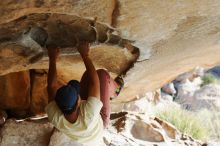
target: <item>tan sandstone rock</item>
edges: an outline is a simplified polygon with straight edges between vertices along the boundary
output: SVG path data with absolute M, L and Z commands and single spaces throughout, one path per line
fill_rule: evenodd
M 158 122 L 162 127 L 170 138 L 175 139 L 179 138 L 177 137 L 179 132 L 173 125 L 163 120 L 156 117 L 155 118 L 154 120 Z
M 22 30 L 28 26 L 41 26 L 46 28 L 50 33 L 49 28 L 58 28 L 56 27 L 49 27 L 50 24 L 60 25 L 65 32 L 70 29 L 65 30 L 70 23 L 74 25 L 74 29 L 79 28 L 79 34 L 88 34 L 87 38 L 94 40 L 95 37 L 100 42 L 104 42 L 108 35 L 108 43 L 111 47 L 117 44 L 120 49 L 125 47 L 129 50 L 128 45 L 124 44 L 125 39 L 134 40 L 129 45 L 135 45 L 140 52 L 139 61 L 135 63 L 133 68 L 128 71 L 136 59 L 132 59 L 127 61 L 121 60 L 113 56 L 121 56 L 117 50 L 109 51 L 107 47 L 103 47 L 102 53 L 98 51 L 94 53 L 95 59 L 93 58 L 97 68 L 102 67 L 116 74 L 126 73 L 125 80 L 125 87 L 120 96 L 115 102 L 129 101 L 135 98 L 136 94 L 142 94 L 159 88 L 178 75 L 191 69 L 197 66 L 207 67 L 211 67 L 219 64 L 220 53 L 219 40 L 219 32 L 220 18 L 219 20 L 220 11 L 218 8 L 220 4 L 219 0 L 207 0 L 199 1 L 195 0 L 187 1 L 168 0 L 163 2 L 151 0 L 147 1 L 142 0 L 138 1 L 127 0 L 117 1 L 113 0 L 107 1 L 102 0 L 70 1 L 51 1 L 47 0 L 41 1 L 30 1 L 26 0 L 20 1 L 14 1 L 6 0 L 0 2 L 1 11 L 0 12 L 0 34 L 1 38 L 0 49 L 0 73 L 4 74 L 21 70 L 47 68 L 47 59 L 45 58 L 35 64 L 29 64 L 26 57 L 22 57 L 16 54 L 22 53 L 21 48 L 13 44 L 4 44 L 19 34 Z M 65 75 L 69 77 L 71 73 L 77 71 L 69 70 L 71 67 L 83 74 L 84 68 L 81 60 L 77 60 L 77 55 L 72 47 L 72 56 L 75 61 L 65 59 L 68 64 L 75 64 L 70 66 L 61 63 Z M 87 27 L 87 23 L 95 23 L 95 27 L 100 38 L 94 35 L 94 31 L 91 27 Z M 65 37 L 59 37 L 68 45 L 75 42 L 72 38 L 65 41 Z M 93 18 L 97 17 L 97 23 L 93 22 L 94 19 L 87 19 L 88 17 Z M 112 29 L 109 25 L 116 27 L 116 30 Z M 123 69 L 118 69 L 123 67 L 125 63 L 127 66 Z M 52 23 L 48 20 L 57 20 Z M 127 57 L 126 52 L 124 52 L 124 57 Z M 58 36 L 66 36 L 59 33 Z
M 162 1 L 148 0 L 150 1 L 140 1 L 124 0 L 119 2 L 119 10 L 120 12 L 117 18 L 117 23 L 116 28 L 121 29 L 121 35 L 130 39 L 136 40 L 137 47 L 140 49 L 140 59 L 149 58 L 149 60 L 141 62 L 137 62 L 131 70 L 129 70 L 125 79 L 126 83 L 125 89 L 121 96 L 120 102 L 121 101 L 129 100 L 128 97 L 133 98 L 138 94 L 146 93 L 148 91 L 154 91 L 173 79 L 178 75 L 192 69 L 197 66 L 208 67 L 219 65 L 220 52 L 219 39 L 219 30 L 218 28 L 220 24 L 219 18 L 220 12 L 218 8 L 220 4 L 219 0 L 208 1 L 210 0 L 199 1 L 195 0 L 185 1 L 172 0 Z
M 98 17 L 98 20 L 106 23 L 111 24 L 112 18 L 112 13 L 114 9 L 115 4 L 115 0 L 108 0 L 110 1 L 101 0 L 71 1 L 67 0 L 61 1 L 41 0 L 32 1 L 26 0 L 21 0 L 23 1 L 18 0 L 14 1 L 6 0 L 5 1 L 1 1 L 0 6 L 1 11 L 0 14 L 1 14 L 0 21 L 2 23 L 6 23 L 21 16 L 28 14 L 35 13 L 59 13 L 64 14 L 66 13 L 74 15 L 75 14 L 80 16 L 89 17 Z
M 0 129 L 1 133 L 1 138 L 0 145 L 5 146 L 16 146 L 20 145 L 27 146 L 48 146 L 50 137 L 52 133 L 53 127 L 52 125 L 46 122 L 39 122 L 41 123 L 33 122 L 29 122 L 25 121 L 17 123 L 15 120 L 8 120 L 4 126 L 4 127 Z
M 151 124 L 140 121 L 136 121 L 132 127 L 131 131 L 131 135 L 132 134 L 134 138 L 139 139 L 144 141 L 157 142 L 163 142 L 165 140 L 162 133 L 155 127 L 155 129 Z
M 0 105 L 1 109 L 6 109 L 23 110 L 29 108 L 30 102 L 30 80 L 29 71 L 25 71 L 23 72 L 17 72 L 9 74 L 4 76 L 0 76 Z
M 31 97 L 30 110 L 31 114 L 39 114 L 44 112 L 44 109 L 45 107 L 48 103 L 47 86 L 47 72 L 43 70 L 42 71 L 32 70 L 31 73 Z

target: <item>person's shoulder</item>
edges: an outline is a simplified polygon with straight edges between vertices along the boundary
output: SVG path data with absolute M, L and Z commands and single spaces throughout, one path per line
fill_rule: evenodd
M 49 102 L 46 106 L 45 109 L 46 113 L 50 108 L 56 108 L 56 106 L 57 106 L 55 101 L 53 101 Z
M 101 101 L 101 100 L 96 97 L 92 96 L 89 96 L 87 100 L 87 103 L 93 104 L 97 104 L 102 106 L 103 105 Z
M 55 101 L 51 101 L 45 108 L 45 112 L 47 113 L 49 121 L 51 121 L 55 118 L 57 118 L 61 116 L 62 114 L 62 113 L 59 109 L 59 108 L 56 103 Z
M 103 105 L 102 103 L 98 98 L 90 96 L 90 98 L 89 96 L 86 102 L 84 102 L 82 106 L 85 112 L 90 115 L 99 114 L 100 111 Z
M 98 97 L 93 96 L 89 96 L 87 100 L 88 102 L 88 100 L 92 100 L 96 102 L 101 102 L 100 99 L 96 98 Z

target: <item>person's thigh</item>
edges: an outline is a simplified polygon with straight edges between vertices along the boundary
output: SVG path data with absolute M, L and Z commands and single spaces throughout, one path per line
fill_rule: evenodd
M 110 90 L 110 76 L 107 71 L 106 71 L 102 69 L 98 70 L 97 71 L 99 77 L 100 83 L 100 100 L 102 101 L 103 105 L 103 106 L 100 113 L 101 113 L 102 118 L 103 120 L 103 124 L 105 128 L 106 128 L 110 120 L 110 93 L 111 95 Z
M 110 119 L 110 96 L 112 96 L 113 95 L 117 85 L 114 81 L 110 76 L 107 71 L 103 69 L 98 69 L 97 72 L 99 77 L 100 85 L 100 100 L 102 101 L 103 105 L 103 106 L 100 113 L 102 117 L 104 126 L 105 128 L 108 124 Z M 88 91 L 90 78 L 89 77 L 87 71 L 83 74 L 83 75 L 80 82 L 80 95 L 81 99 L 86 100 L 87 100 L 88 96 Z

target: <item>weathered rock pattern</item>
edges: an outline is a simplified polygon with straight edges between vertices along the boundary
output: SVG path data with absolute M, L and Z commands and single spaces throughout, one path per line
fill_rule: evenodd
M 45 107 L 48 103 L 47 86 L 47 75 L 46 71 L 42 70 L 43 71 L 33 70 L 31 72 L 31 94 L 30 98 L 31 102 L 30 103 L 30 107 L 29 109 L 31 114 L 38 114 L 46 112 L 44 110 Z
M 220 35 L 220 9 L 219 11 L 220 3 L 218 0 L 201 0 L 182 1 L 172 0 L 160 1 L 150 0 L 146 1 L 142 0 L 137 1 L 127 0 L 79 0 L 75 1 L 65 0 L 61 1 L 53 0 L 5 0 L 0 2 L 0 75 L 6 75 L 0 77 L 0 107 L 3 109 L 10 109 L 10 114 L 19 117 L 25 117 L 25 115 L 42 113 L 47 102 L 46 85 L 46 73 L 42 72 L 30 72 L 29 69 L 48 69 L 48 64 L 47 51 L 44 47 L 49 44 L 55 44 L 61 49 L 61 53 L 58 63 L 58 72 L 60 80 L 66 82 L 71 79 L 80 79 L 85 68 L 76 49 L 79 40 L 85 40 L 92 42 L 91 57 L 95 64 L 96 68 L 107 68 L 113 77 L 124 73 L 125 87 L 118 98 L 113 101 L 113 104 L 129 101 L 143 95 L 148 91 L 152 91 L 159 88 L 176 77 L 176 76 L 197 66 L 210 67 L 220 64 L 220 45 L 219 41 Z M 158 141 L 166 141 L 167 136 L 171 138 L 176 138 L 176 131 L 168 124 L 159 120 L 147 124 L 142 121 L 135 122 L 133 118 L 133 137 L 143 140 Z M 42 28 L 48 33 L 44 43 L 39 44 L 30 39 L 29 32 L 33 32 L 38 27 Z M 134 103 L 125 103 L 118 109 L 129 109 L 130 105 L 134 111 L 146 111 L 145 107 L 138 107 L 142 103 L 138 101 Z M 113 138 L 104 138 L 107 145 L 117 145 L 118 141 Z M 139 133 L 135 132 L 138 128 L 143 128 L 145 134 L 154 133 L 153 137 L 146 137 Z M 124 145 L 138 145 L 128 136 L 126 140 L 122 140 Z M 160 90 L 151 96 L 156 104 L 160 99 Z M 127 126 L 123 122 L 126 118 L 124 117 L 117 123 L 121 126 Z M 189 89 L 189 93 L 182 93 L 187 96 L 191 96 L 191 87 L 184 86 Z M 8 129 L 2 128 L 3 136 L 4 136 Z M 17 141 L 17 144 L 24 145 L 27 143 Z M 6 140 L 3 138 L 1 145 L 5 145 Z M 56 140 L 59 134 L 55 133 L 54 136 Z M 59 141 L 61 146 L 66 142 Z M 190 141 L 190 137 L 182 138 Z M 170 96 L 163 97 L 172 100 Z M 158 129 L 165 129 L 160 133 Z M 113 133 L 118 136 L 118 133 L 110 131 Z M 40 38 L 46 37 L 40 34 Z M 192 75 L 192 81 L 196 76 Z M 173 90 L 169 94 L 175 94 Z M 185 144 L 182 140 L 180 143 Z
M 64 14 L 66 13 L 74 15 L 78 15 L 84 17 L 92 17 L 96 16 L 102 22 L 104 22 L 108 24 L 111 24 L 112 20 L 112 15 L 115 5 L 115 1 L 113 0 L 107 1 L 103 0 L 95 1 L 97 0 L 76 1 L 71 1 L 67 0 L 61 1 L 38 0 L 34 1 L 26 1 L 15 0 L 17 1 L 5 0 L 7 1 L 2 1 L 0 6 L 1 12 L 1 23 L 6 23 L 11 21 L 17 18 L 28 14 L 37 13 L 46 13 L 44 12 L 51 13 L 59 13 Z
M 155 119 L 162 127 L 170 138 L 175 139 L 177 138 L 178 131 L 177 130 L 174 126 L 167 122 L 160 119 L 156 117 L 155 117 L 154 121 Z
M 112 33 L 114 30 L 110 28 L 106 25 L 95 22 L 95 20 L 83 19 L 76 16 L 72 16 L 61 14 L 47 14 L 36 14 L 26 15 L 25 17 L 19 18 L 7 24 L 3 24 L 0 27 L 4 27 L 0 31 L 2 33 L 0 38 L 1 42 L 1 64 L 0 68 L 2 72 L 0 74 L 4 74 L 13 70 L 23 70 L 36 67 L 43 68 L 41 59 L 46 55 L 47 51 L 44 47 L 51 44 L 61 48 L 61 55 L 76 55 L 76 47 L 79 41 L 84 40 L 91 42 L 97 42 L 110 44 L 119 46 L 117 48 L 127 48 L 128 52 L 121 52 L 127 59 L 125 67 L 121 66 L 120 71 L 115 73 L 121 73 L 125 72 L 128 67 L 137 59 L 138 55 L 138 49 L 133 46 L 129 40 L 123 39 L 119 36 Z M 37 38 L 42 38 L 42 36 L 46 38 L 41 41 L 41 45 L 37 44 L 33 39 L 34 36 L 35 40 L 40 40 Z M 14 26 L 15 24 L 19 26 L 15 31 Z M 32 62 L 35 63 L 39 62 L 33 66 Z M 38 21 L 37 25 L 34 21 Z M 96 44 L 95 48 L 99 48 Z M 8 68 L 9 63 L 11 66 Z M 120 50 L 116 52 L 120 53 Z M 110 69 L 109 67 L 110 71 L 115 71 Z M 99 53 L 98 57 L 101 55 Z M 115 57 L 116 61 L 118 59 Z M 120 65 L 120 60 L 118 62 Z M 7 60 L 10 59 L 10 62 Z M 111 56 L 107 57 L 110 58 Z
M 217 0 L 210 1 L 206 0 L 199 2 L 195 0 L 191 1 L 173 1 L 169 0 L 165 2 L 149 1 L 114 0 L 106 1 L 89 0 L 83 1 L 51 1 L 47 0 L 39 1 L 14 1 L 6 0 L 0 2 L 1 12 L 0 20 L 1 48 L 0 54 L 1 58 L 0 71 L 3 74 L 33 68 L 40 69 L 47 68 L 47 60 L 46 58 L 33 64 L 28 63 L 28 57 L 17 55 L 20 54 L 30 54 L 40 50 L 34 50 L 30 53 L 29 49 L 25 49 L 17 44 L 10 44 L 6 43 L 16 38 L 29 26 L 40 26 L 45 28 L 49 33 L 50 39 L 62 45 L 73 46 L 76 42 L 73 36 L 73 32 L 79 37 L 80 35 L 92 41 L 97 40 L 102 43 L 108 38 L 108 46 L 100 46 L 101 50 L 94 48 L 94 61 L 97 67 L 103 67 L 116 74 L 120 74 L 126 72 L 137 58 L 138 54 L 132 51 L 139 49 L 140 53 L 138 61 L 148 59 L 150 60 L 135 63 L 134 67 L 128 71 L 125 78 L 126 84 L 124 89 L 118 101 L 127 101 L 133 99 L 136 95 L 157 89 L 172 79 L 179 74 L 187 71 L 198 65 L 206 67 L 210 67 L 219 64 L 219 31 L 218 27 L 220 23 L 219 18 L 220 12 L 218 8 L 220 4 Z M 62 49 L 64 54 L 71 51 L 74 59 L 65 59 L 65 61 L 72 65 L 68 66 L 61 63 L 62 68 L 64 65 L 66 78 L 75 71 L 66 69 L 71 67 L 73 68 L 80 67 L 78 72 L 83 72 L 84 68 L 79 65 L 81 61 L 76 57 L 74 48 Z M 130 42 L 125 39 L 136 41 L 128 45 L 133 45 L 137 47 L 132 47 L 124 44 L 123 42 Z M 95 26 L 98 36 L 94 34 L 94 29 L 88 27 L 88 23 Z M 125 47 L 128 51 L 124 51 L 119 56 L 119 51 L 121 47 Z M 113 44 L 117 44 L 113 50 L 107 51 Z M 80 78 L 77 73 L 73 78 Z M 108 65 L 111 57 L 112 65 Z M 116 57 L 123 58 L 127 60 L 121 60 Z M 116 31 L 110 27 L 111 26 L 115 27 Z M 71 41 L 65 38 L 72 38 Z M 128 57 L 129 52 L 132 57 Z M 106 36 L 107 32 L 111 34 Z M 66 36 L 57 38 L 58 36 Z M 46 55 L 46 50 L 43 50 Z M 163 78 L 164 80 L 157 80 Z
M 111 123 L 108 127 L 104 132 L 103 138 L 103 142 L 101 144 L 97 144 L 97 146 L 105 146 L 109 145 L 116 146 L 122 146 L 124 145 L 129 146 L 141 146 L 145 145 L 149 146 L 160 145 L 186 145 L 201 146 L 201 142 L 193 139 L 189 136 L 180 133 L 170 124 L 160 119 L 156 118 L 148 118 L 142 114 L 133 114 L 126 112 L 119 113 L 115 113 L 111 115 Z M 18 122 L 12 119 L 6 121 L 6 123 L 0 130 L 0 144 L 6 146 L 22 145 L 27 146 L 31 145 L 36 146 L 34 145 L 47 146 L 45 145 L 54 146 L 82 146 L 82 145 L 72 140 L 64 134 L 55 129 L 46 119 L 37 120 L 33 120 Z
M 8 74 L 3 76 L 0 76 L 0 85 L 1 89 L 0 98 L 0 109 L 7 110 L 9 111 L 9 114 L 17 118 L 26 118 L 26 117 L 45 113 L 44 109 L 47 104 L 48 104 L 47 83 L 47 70 L 32 70 L 28 71 L 24 71 L 13 73 Z M 59 86 L 65 83 L 63 80 L 61 75 L 59 75 L 58 78 L 58 84 Z M 3 117 L 5 117 L 4 115 L 3 113 Z
M 174 1 L 159 2 L 153 1 L 140 2 L 136 3 L 133 1 L 123 1 L 121 11 L 121 25 L 119 21 L 119 27 L 126 32 L 133 32 L 129 35 L 141 39 L 140 44 L 144 46 L 144 48 L 152 48 L 152 55 L 148 61 L 135 64 L 134 68 L 128 72 L 127 81 L 128 91 L 137 92 L 132 90 L 132 84 L 138 85 L 139 93 L 143 90 L 151 90 L 157 88 L 164 83 L 173 79 L 177 74 L 182 73 L 198 65 L 206 67 L 219 64 L 219 56 L 215 54 L 220 51 L 218 42 L 219 38 L 219 34 L 217 29 L 219 25 L 219 11 L 215 7 L 220 4 L 216 1 L 203 1 L 197 5 L 197 1 L 186 1 L 182 2 Z M 135 78 L 135 71 L 139 71 L 138 78 Z M 128 26 L 125 21 L 133 21 Z M 137 7 L 137 9 L 130 11 L 131 7 Z M 146 13 L 142 13 L 142 9 L 144 9 Z M 125 97 L 132 93 L 126 93 L 128 94 L 122 97 Z M 144 78 L 148 78 L 145 81 Z M 163 81 L 159 80 L 163 78 Z
M 29 71 L 26 71 L 22 72 L 8 74 L 7 76 L 1 76 L 0 79 L 0 102 L 0 106 L 3 110 L 4 109 L 21 110 L 30 108 L 29 107 L 30 101 L 30 76 Z
M 23 121 L 25 122 L 18 123 L 14 120 L 8 120 L 4 126 L 0 131 L 1 131 L 1 137 L 0 144 L 6 146 L 21 145 L 28 146 L 32 145 L 33 146 L 46 146 L 49 144 L 49 140 L 53 130 L 53 126 L 47 122 L 41 123 L 42 122 L 38 123 Z

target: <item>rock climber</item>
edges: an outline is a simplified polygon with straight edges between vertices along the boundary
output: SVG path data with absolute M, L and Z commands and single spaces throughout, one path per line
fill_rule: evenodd
M 106 70 L 102 69 L 96 70 L 91 59 L 89 55 L 89 50 L 90 50 L 88 42 L 79 42 L 78 50 L 81 56 L 86 68 L 86 70 L 82 77 L 80 82 L 76 80 L 71 80 L 65 85 L 59 87 L 57 79 L 57 70 L 56 65 L 57 59 L 59 55 L 59 49 L 51 45 L 47 47 L 48 51 L 49 60 L 48 83 L 47 87 L 49 99 L 49 103 L 46 107 L 45 110 L 48 115 L 48 120 L 59 130 L 76 142 L 88 145 L 97 145 L 102 138 L 103 130 L 108 126 L 110 119 L 110 97 L 118 95 L 124 83 L 122 77 L 117 77 L 114 81 L 110 76 Z

